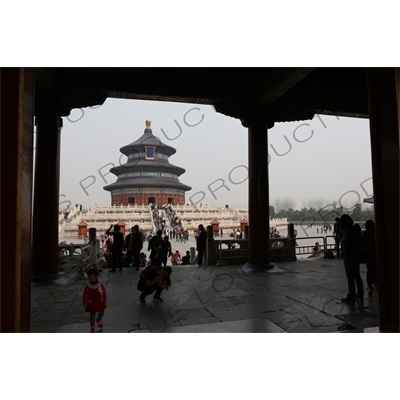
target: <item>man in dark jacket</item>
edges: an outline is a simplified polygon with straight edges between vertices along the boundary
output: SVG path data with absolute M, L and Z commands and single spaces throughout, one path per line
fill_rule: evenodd
M 126 250 L 126 254 L 128 262 L 128 266 L 130 266 L 132 264 L 133 267 L 132 254 L 132 250 L 130 249 L 129 248 L 130 241 L 132 236 L 132 233 L 134 228 L 132 226 L 131 230 L 131 234 L 130 232 L 127 236 L 126 234 L 124 245 Z
M 360 275 L 360 257 L 362 246 L 362 235 L 360 226 L 358 224 L 354 224 L 353 220 L 349 215 L 345 214 L 340 217 L 340 227 L 343 234 L 342 243 L 342 251 L 344 254 L 344 264 L 346 276 L 348 283 L 348 294 L 346 298 L 342 298 L 341 301 L 345 303 L 354 303 L 354 300 L 363 301 L 364 292 L 362 279 Z M 357 294 L 356 291 L 356 285 L 357 287 Z
M 140 253 L 143 247 L 143 236 L 141 231 L 140 233 L 139 227 L 140 226 L 136 225 L 132 228 L 132 233 L 128 248 L 132 255 L 132 265 L 137 269 L 135 270 L 139 270 L 140 262 Z
M 148 251 L 151 251 L 150 255 L 151 265 L 154 266 L 161 267 L 162 259 L 162 230 L 158 230 L 155 236 L 153 236 L 149 242 L 148 247 Z
M 162 242 L 161 260 L 163 265 L 163 266 L 167 266 L 167 261 L 169 256 L 170 258 L 172 251 L 172 249 L 171 244 L 168 236 L 165 236 Z
M 199 234 L 196 240 L 198 255 L 198 265 L 202 265 L 203 261 L 204 253 L 206 249 L 207 237 L 207 233 L 202 224 L 198 225 Z

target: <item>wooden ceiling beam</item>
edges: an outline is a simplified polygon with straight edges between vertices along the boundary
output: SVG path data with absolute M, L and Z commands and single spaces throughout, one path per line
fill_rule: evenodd
M 257 106 L 264 106 L 272 103 L 282 95 L 315 70 L 315 68 L 275 68 L 261 83 L 257 90 L 255 97 Z

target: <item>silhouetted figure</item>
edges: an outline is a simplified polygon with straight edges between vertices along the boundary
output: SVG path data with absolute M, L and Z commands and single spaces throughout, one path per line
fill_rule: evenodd
M 139 227 L 140 226 L 136 225 L 132 228 L 132 232 L 128 248 L 132 256 L 132 264 L 138 271 L 140 264 L 140 254 L 143 247 L 143 236 L 141 231 L 140 233 Z
M 202 265 L 203 263 L 204 252 L 206 248 L 207 237 L 207 233 L 202 224 L 201 223 L 198 227 L 198 236 L 196 240 L 197 249 L 198 253 L 198 265 Z
M 172 271 L 171 267 L 149 267 L 141 273 L 139 281 L 137 285 L 137 289 L 142 292 L 140 296 L 140 303 L 145 306 L 146 302 L 146 296 L 155 292 L 153 299 L 153 302 L 163 303 L 163 299 L 160 297 L 163 290 L 168 289 L 171 285 L 170 274 L 171 276 Z
M 191 265 L 190 258 L 190 252 L 188 251 L 186 251 L 186 255 L 182 257 L 182 264 L 185 265 Z
M 354 303 L 354 300 L 363 301 L 364 292 L 362 279 L 360 275 L 360 257 L 362 245 L 362 240 L 361 229 L 359 225 L 354 223 L 352 219 L 349 215 L 345 214 L 340 217 L 340 230 L 343 235 L 342 244 L 342 250 L 344 254 L 344 264 L 348 286 L 348 292 L 347 297 L 342 299 L 341 301 L 347 303 Z M 356 291 L 356 285 L 357 287 L 357 294 Z
M 161 267 L 162 259 L 162 236 L 162 230 L 158 230 L 155 236 L 152 237 L 149 242 L 148 247 L 148 251 L 150 251 L 150 257 L 151 265 L 154 266 Z
M 115 272 L 118 265 L 120 271 L 122 271 L 122 260 L 123 248 L 124 240 L 123 235 L 120 231 L 120 226 L 117 224 L 111 225 L 105 234 L 113 237 L 112 250 L 111 248 L 112 256 L 112 268 L 109 272 Z M 111 228 L 115 228 L 113 232 L 110 232 Z
M 170 241 L 168 236 L 165 236 L 162 243 L 161 259 L 162 263 L 163 266 L 167 266 L 167 263 L 168 257 L 171 257 L 172 249 Z

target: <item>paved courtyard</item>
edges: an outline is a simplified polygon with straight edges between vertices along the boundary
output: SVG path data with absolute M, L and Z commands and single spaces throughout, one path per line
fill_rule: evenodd
M 337 332 L 378 326 L 378 294 L 364 295 L 364 301 L 353 304 L 344 304 L 339 300 L 347 295 L 347 284 L 342 260 L 317 258 L 299 260 L 295 262 L 276 263 L 274 268 L 267 270 L 251 268 L 247 265 L 218 267 L 214 266 L 173 266 L 171 290 L 163 292 L 164 303 L 153 303 L 151 295 L 147 297 L 147 305 L 140 305 L 139 292 L 136 288 L 139 272 L 132 268 L 126 268 L 121 272 L 110 273 L 107 268 L 101 272 L 100 280 L 104 282 L 108 293 L 108 301 L 104 319 L 104 333 L 195 332 L 231 333 L 263 332 L 268 333 L 298 332 L 307 333 Z M 68 280 L 60 276 L 57 280 L 50 282 L 32 283 L 32 303 L 31 332 L 80 333 L 89 332 L 88 314 L 83 311 L 82 296 L 85 280 L 81 278 Z M 365 286 L 366 268 L 362 264 L 361 269 Z

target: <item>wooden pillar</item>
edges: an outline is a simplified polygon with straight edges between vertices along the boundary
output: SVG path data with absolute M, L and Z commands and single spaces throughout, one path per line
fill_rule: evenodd
M 35 176 L 34 187 L 33 240 L 33 268 L 32 275 L 36 278 L 42 278 L 56 276 L 58 272 L 58 240 L 59 224 L 58 220 L 59 204 L 60 150 L 60 137 L 62 124 L 62 120 L 58 113 L 52 110 L 51 104 L 47 110 L 42 104 L 41 110 L 37 111 L 36 122 Z M 50 103 L 51 98 L 47 98 L 47 104 Z
M 390 325 L 399 326 L 399 245 L 400 241 L 399 232 L 399 170 L 400 164 L 399 155 L 400 129 L 399 125 L 400 113 L 400 99 L 399 68 L 372 68 L 367 70 L 371 147 L 372 168 L 376 233 L 376 241 L 379 294 L 380 326 Z
M 268 166 L 268 132 L 266 120 L 260 112 L 246 124 L 248 127 L 248 143 L 249 203 L 249 265 L 253 266 L 268 267 L 274 266 L 270 262 L 269 229 L 269 189 Z
M 0 269 L 0 332 L 30 332 L 31 286 L 31 227 L 33 141 L 34 70 L 27 68 L 0 68 L 0 98 L 1 178 L 1 225 L 0 254 L 1 258 Z

